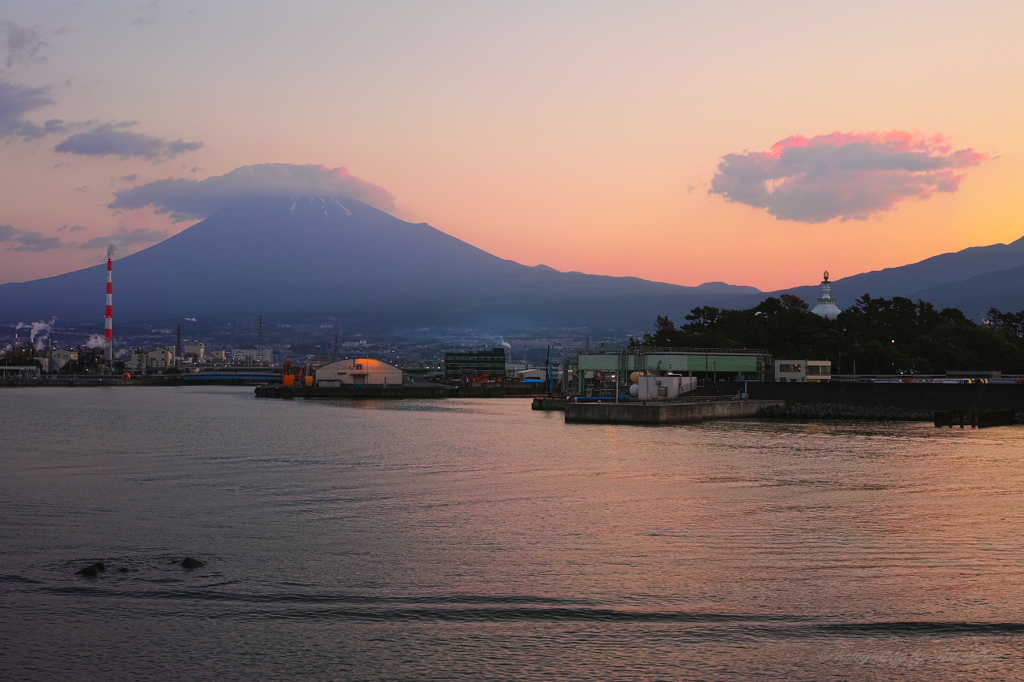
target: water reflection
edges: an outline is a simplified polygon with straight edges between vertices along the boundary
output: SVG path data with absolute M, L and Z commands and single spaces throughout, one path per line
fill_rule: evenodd
M 243 671 L 253 660 L 270 676 L 314 675 L 309 657 L 327 662 L 327 677 L 569 677 L 732 679 L 761 675 L 790 679 L 849 679 L 867 655 L 916 650 L 918 664 L 872 668 L 879 679 L 987 675 L 1011 680 L 1023 616 L 1016 596 L 1024 574 L 1024 477 L 1020 431 L 1007 427 L 982 431 L 937 429 L 924 424 L 759 422 L 755 420 L 657 428 L 563 424 L 559 414 L 531 412 L 528 400 L 388 401 L 255 401 L 246 390 L 205 388 L 108 390 L 0 390 L 6 442 L 0 500 L 2 557 L 0 627 L 18 677 L 131 672 L 143 660 L 188 677 L 202 672 L 190 662 L 199 657 L 208 671 Z M 942 645 L 974 646 L 980 637 L 996 654 L 988 659 L 936 658 Z M 98 559 L 129 570 L 85 582 L 71 570 Z M 202 556 L 208 566 L 188 573 L 171 562 L 185 554 Z M 109 665 L 82 652 L 100 648 L 119 652 Z

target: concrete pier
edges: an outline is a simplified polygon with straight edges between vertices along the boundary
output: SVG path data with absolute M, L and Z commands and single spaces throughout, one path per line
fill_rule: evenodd
M 716 401 L 673 402 L 661 403 L 567 403 L 565 409 L 565 423 L 637 424 L 647 424 L 651 425 L 695 423 L 707 420 L 757 417 L 761 409 L 769 407 L 783 407 L 786 403 L 781 400 L 727 400 Z
M 532 410 L 553 411 L 564 411 L 569 401 L 565 398 L 535 397 L 532 402 Z

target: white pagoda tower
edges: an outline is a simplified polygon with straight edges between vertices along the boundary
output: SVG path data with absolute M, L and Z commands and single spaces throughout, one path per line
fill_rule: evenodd
M 837 307 L 835 299 L 831 297 L 830 292 L 831 284 L 829 280 L 829 273 L 825 270 L 823 280 L 821 284 L 822 290 L 822 295 L 817 300 L 817 305 L 813 308 L 811 312 L 817 315 L 830 319 L 835 319 L 842 311 Z

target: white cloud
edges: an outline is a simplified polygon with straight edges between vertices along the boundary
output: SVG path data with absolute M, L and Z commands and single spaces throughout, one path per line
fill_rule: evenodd
M 11 68 L 15 63 L 28 64 L 47 60 L 43 53 L 51 46 L 44 38 L 40 29 L 34 27 L 30 28 L 23 27 L 8 21 L 0 21 L 0 46 L 6 54 L 5 63 L 7 68 Z
M 116 247 L 127 247 L 142 244 L 151 244 L 161 241 L 167 237 L 167 232 L 162 230 L 153 230 L 145 228 L 139 228 L 134 230 L 120 232 L 107 236 L 97 237 L 78 244 L 78 248 L 87 249 L 107 248 L 112 245 Z
M 136 124 L 130 123 L 107 123 L 96 126 L 91 130 L 73 135 L 54 147 L 54 151 L 89 156 L 105 156 L 136 157 L 156 161 L 162 161 L 192 151 L 198 150 L 204 145 L 200 142 L 188 142 L 180 140 L 169 141 L 124 129 Z
M 41 125 L 29 121 L 25 116 L 30 112 L 53 104 L 48 87 L 34 88 L 0 80 L 0 137 L 12 137 L 35 138 L 48 134 L 62 131 L 65 125 L 57 119 L 50 120 Z
M 48 237 L 38 232 L 20 230 L 10 225 L 0 225 L 0 242 L 9 244 L 6 250 L 18 252 L 30 251 L 35 252 L 42 252 L 60 248 L 66 245 L 59 237 Z
M 242 198 L 273 195 L 318 196 L 343 196 L 358 200 L 385 211 L 394 210 L 394 197 L 383 188 L 350 175 L 345 167 L 334 168 L 312 165 L 260 164 L 242 167 L 223 175 L 199 180 L 177 179 L 164 179 L 116 192 L 115 200 L 107 206 L 114 209 L 136 209 L 153 206 L 157 213 L 168 214 L 176 221 L 206 218 Z

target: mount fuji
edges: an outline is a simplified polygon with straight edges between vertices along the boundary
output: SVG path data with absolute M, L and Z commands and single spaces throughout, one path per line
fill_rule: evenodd
M 497 257 L 423 223 L 407 223 L 359 201 L 339 196 L 265 196 L 240 201 L 156 245 L 117 260 L 114 267 L 114 312 L 118 323 L 166 321 L 186 317 L 224 318 L 241 314 L 264 314 L 285 322 L 324 316 L 342 318 L 348 328 L 382 331 L 421 327 L 476 327 L 499 330 L 578 326 L 624 331 L 649 329 L 657 315 L 673 314 L 679 317 L 697 305 L 714 305 L 731 297 L 760 294 L 756 288 L 712 283 L 692 288 L 629 277 L 613 277 L 558 271 L 543 265 L 531 267 Z M 105 265 L 34 281 L 0 285 L 0 320 L 59 318 L 69 323 L 102 318 Z

